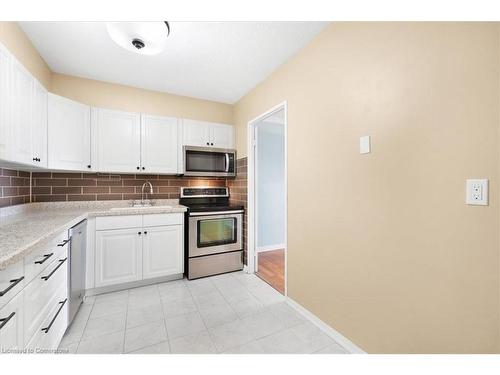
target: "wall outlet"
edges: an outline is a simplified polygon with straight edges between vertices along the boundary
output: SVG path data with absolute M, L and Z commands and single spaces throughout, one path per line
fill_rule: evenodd
M 466 179 L 466 204 L 471 205 L 488 205 L 488 179 Z
M 361 136 L 359 140 L 360 154 L 365 154 L 370 153 L 371 149 L 370 140 L 370 136 Z

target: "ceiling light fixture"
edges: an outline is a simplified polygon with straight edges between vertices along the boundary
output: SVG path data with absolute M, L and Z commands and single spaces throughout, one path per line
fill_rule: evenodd
M 168 37 L 170 33 L 170 24 L 166 21 L 161 22 L 110 22 L 106 23 L 107 32 L 113 41 L 123 48 L 129 51 L 141 54 L 150 55 L 154 55 L 158 54 L 165 48 Z

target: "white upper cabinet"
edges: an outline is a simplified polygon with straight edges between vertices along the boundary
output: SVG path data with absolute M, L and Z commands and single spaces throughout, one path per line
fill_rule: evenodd
M 0 159 L 9 159 L 10 155 L 10 133 L 11 135 L 10 126 L 10 106 L 11 102 L 10 87 L 10 54 L 0 44 Z
M 200 121 L 184 119 L 183 122 L 183 145 L 196 146 L 205 147 L 210 145 L 210 123 Z
M 141 127 L 140 114 L 127 112 L 96 108 L 92 108 L 92 127 L 91 131 L 92 137 L 92 163 L 97 171 L 108 172 L 117 172 L 132 173 L 140 171 L 140 165 L 141 157 L 140 153 L 141 139 Z
M 32 153 L 32 124 L 33 118 L 32 114 L 33 106 L 33 95 L 34 79 L 24 67 L 16 61 L 12 61 L 11 66 L 11 128 L 12 132 L 11 137 L 11 141 L 13 146 L 12 150 L 11 159 L 14 161 L 26 164 L 35 164 L 34 157 Z
M 178 173 L 178 122 L 177 118 L 160 117 L 143 114 L 141 120 L 141 172 L 150 173 L 158 173 L 173 174 Z
M 230 125 L 220 124 L 194 120 L 184 119 L 183 122 L 183 145 L 204 147 L 227 148 L 234 148 L 234 127 Z
M 230 125 L 216 124 L 211 124 L 210 142 L 211 146 L 219 148 L 234 149 L 234 127 Z
M 83 171 L 91 170 L 91 158 L 90 154 L 91 148 L 90 141 L 90 106 L 82 104 L 66 98 L 53 94 L 49 94 L 48 99 L 48 167 L 52 169 L 57 169 Z
M 33 164 L 37 166 L 46 168 L 48 166 L 47 147 L 47 117 L 48 93 L 44 86 L 35 80 L 33 88 L 33 98 L 32 125 L 32 146 Z

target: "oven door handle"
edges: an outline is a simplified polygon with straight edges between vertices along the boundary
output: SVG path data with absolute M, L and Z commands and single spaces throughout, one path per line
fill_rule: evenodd
M 237 214 L 241 214 L 245 211 L 243 210 L 234 210 L 232 211 L 220 211 L 200 212 L 190 212 L 189 215 L 190 217 L 209 216 Z
M 225 156 L 226 166 L 225 171 L 226 173 L 229 172 L 229 153 L 226 153 Z

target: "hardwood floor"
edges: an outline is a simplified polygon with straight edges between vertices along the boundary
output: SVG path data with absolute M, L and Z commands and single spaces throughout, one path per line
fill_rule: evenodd
M 260 252 L 258 256 L 258 272 L 255 274 L 282 294 L 284 294 L 285 284 L 285 257 L 284 249 Z

